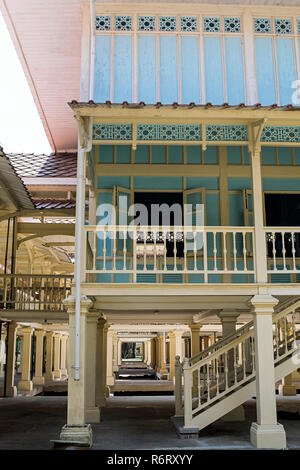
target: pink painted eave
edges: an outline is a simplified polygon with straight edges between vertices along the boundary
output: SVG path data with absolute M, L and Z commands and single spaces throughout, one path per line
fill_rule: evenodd
M 74 99 L 79 99 L 80 93 L 80 71 L 82 16 L 80 0 L 2 0 L 0 4 L 2 13 L 21 62 L 49 141 L 53 151 L 77 149 L 77 126 L 72 112 L 67 103 Z

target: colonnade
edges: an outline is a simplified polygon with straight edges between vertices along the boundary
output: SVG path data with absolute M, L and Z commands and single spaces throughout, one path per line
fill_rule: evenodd
M 42 328 L 38 328 L 26 325 L 18 324 L 16 321 L 6 322 L 6 331 L 1 333 L 1 373 L 4 378 L 3 396 L 10 397 L 16 396 L 18 391 L 24 391 L 31 392 L 35 386 L 43 385 L 47 382 L 56 379 L 66 379 L 68 375 L 67 359 L 68 343 L 68 334 L 54 331 L 48 331 Z M 21 348 L 20 353 L 21 361 L 20 365 L 21 375 L 16 387 L 17 357 L 17 338 L 19 337 L 21 341 Z

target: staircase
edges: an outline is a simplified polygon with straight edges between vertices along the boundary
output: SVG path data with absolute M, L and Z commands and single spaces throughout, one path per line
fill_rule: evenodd
M 252 321 L 237 330 L 235 334 L 220 341 L 196 355 L 187 359 L 181 364 L 178 357 L 176 364 L 175 387 L 177 429 L 181 435 L 190 433 L 194 435 L 207 426 L 241 405 L 256 394 L 255 344 L 254 339 L 254 325 Z M 273 334 L 275 383 L 293 371 L 300 367 L 299 352 L 300 354 L 300 332 L 297 328 L 296 321 L 297 311 L 300 307 L 300 299 L 287 302 L 274 312 L 273 319 Z M 179 423 L 184 417 L 183 427 Z M 184 384 L 182 395 L 182 379 Z

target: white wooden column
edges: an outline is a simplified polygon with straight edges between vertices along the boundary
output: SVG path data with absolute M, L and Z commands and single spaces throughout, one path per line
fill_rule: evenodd
M 60 357 L 61 347 L 60 349 L 61 344 L 60 339 L 61 341 L 61 334 L 59 333 L 55 333 L 54 336 L 54 368 L 53 375 L 54 373 L 54 378 L 59 379 L 61 378 L 60 361 Z
M 52 331 L 47 331 L 46 334 L 46 365 L 45 380 L 47 381 L 51 381 L 54 379 L 53 368 L 53 342 L 54 332 Z
M 199 353 L 200 351 L 200 329 L 202 328 L 202 324 L 198 323 L 192 323 L 189 325 L 191 332 L 191 356 L 193 356 Z
M 122 362 L 122 342 L 119 338 L 118 340 L 118 366 L 121 366 Z
M 31 391 L 33 388 L 33 384 L 31 380 L 31 356 L 32 340 L 33 328 L 29 327 L 23 327 L 22 330 L 23 337 L 22 338 L 22 374 L 21 379 L 18 384 L 18 389 L 20 390 Z
M 67 369 L 66 363 L 67 355 L 67 346 L 68 336 L 66 335 L 62 335 L 61 338 L 61 355 L 60 368 L 62 376 L 67 377 L 68 374 Z
M 16 336 L 18 325 L 16 322 L 13 321 L 9 323 L 8 330 L 8 338 L 6 356 L 6 386 L 5 395 L 8 397 L 13 397 L 17 395 L 17 388 L 14 384 L 15 376 L 15 369 L 16 347 Z
M 114 333 L 112 330 L 108 330 L 107 335 L 107 385 L 109 386 L 114 385 L 113 363 L 113 339 Z
M 80 376 L 79 380 L 74 380 L 74 366 L 75 343 L 75 296 L 70 296 L 62 302 L 67 308 L 69 316 L 69 352 L 70 370 L 68 382 L 68 395 L 67 418 L 67 424 L 62 429 L 60 435 L 60 440 L 77 441 L 92 443 L 92 435 L 90 425 L 86 425 L 85 414 L 85 399 L 86 377 L 85 370 L 87 366 L 86 359 L 86 333 L 87 315 L 88 311 L 92 306 L 92 301 L 85 296 L 81 296 L 80 311 Z
M 95 423 L 100 421 L 100 412 L 98 407 L 96 404 L 96 364 L 97 356 L 96 358 L 97 350 L 97 329 L 98 319 L 100 312 L 96 310 L 91 310 L 87 313 L 86 336 L 86 361 L 85 378 L 86 382 L 85 393 L 85 419 L 87 423 Z
M 147 346 L 147 366 L 150 366 L 151 362 L 151 340 L 149 340 L 146 342 Z
M 43 330 L 35 330 L 36 343 L 35 350 L 35 373 L 33 379 L 33 383 L 39 385 L 43 385 L 45 382 L 45 378 L 43 375 L 43 369 L 44 347 L 44 341 L 45 331 Z
M 252 184 L 253 201 L 254 223 L 255 230 L 253 243 L 255 251 L 256 278 L 256 282 L 261 283 L 267 283 L 267 266 L 266 243 L 266 239 L 264 229 L 264 206 L 262 186 L 261 165 L 261 151 L 251 151 L 251 158 Z
M 285 431 L 282 425 L 277 423 L 275 387 L 274 359 L 272 317 L 274 311 L 274 307 L 279 301 L 270 295 L 255 295 L 250 302 L 252 306 L 254 318 L 255 352 L 256 376 L 256 395 L 257 417 L 257 423 L 252 423 L 250 433 L 251 443 L 258 448 L 286 448 L 286 440 Z
M 106 320 L 103 314 L 98 318 L 97 327 L 97 334 L 96 357 L 96 403 L 99 408 L 105 405 L 106 397 L 105 398 L 106 376 L 106 351 L 104 351 L 104 332 Z
M 183 331 L 173 331 L 169 333 L 170 345 L 170 369 L 168 378 L 169 380 L 173 380 L 175 376 L 175 357 L 178 355 L 181 361 L 182 357 L 182 350 L 181 343 Z

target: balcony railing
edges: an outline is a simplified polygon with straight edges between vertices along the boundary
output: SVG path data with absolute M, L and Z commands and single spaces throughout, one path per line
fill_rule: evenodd
M 19 274 L 0 274 L 0 310 L 31 310 L 54 311 L 63 311 L 65 308 L 62 302 L 65 298 L 69 296 L 71 292 L 71 285 L 73 280 L 73 276 L 67 275 L 41 275 Z
M 85 226 L 85 273 L 84 282 L 93 283 L 241 283 L 256 283 L 257 264 L 264 260 L 256 259 L 254 239 L 255 227 L 197 227 L 185 226 L 167 227 L 99 226 Z M 265 229 L 267 268 L 267 282 L 299 282 L 300 266 L 300 228 L 271 227 Z
M 151 282 L 160 283 L 165 282 L 194 283 L 223 282 L 225 276 L 237 277 L 242 275 L 243 282 L 253 282 L 255 274 L 253 243 L 254 228 L 249 227 L 155 227 L 117 226 L 85 226 L 86 257 L 85 262 L 85 282 L 128 282 L 132 283 L 141 282 Z

